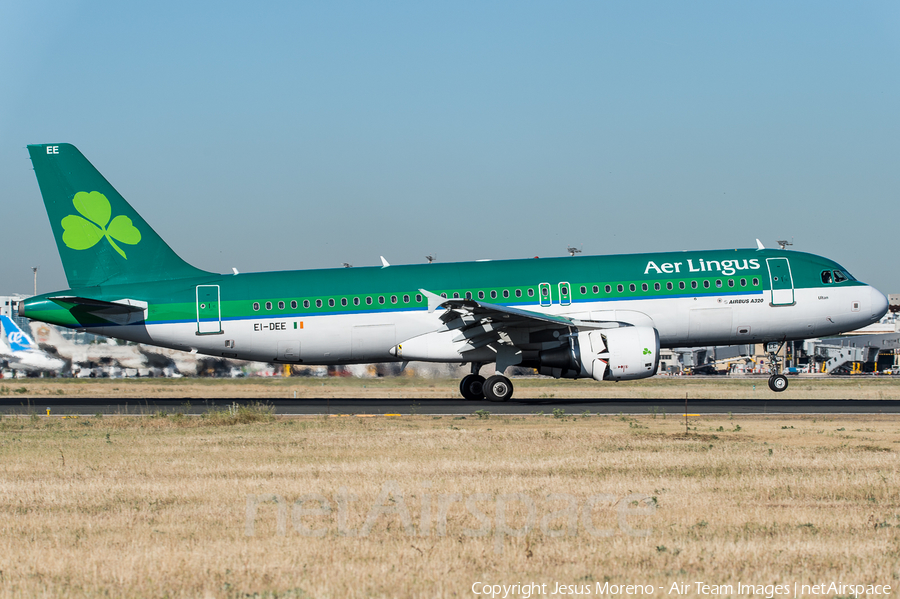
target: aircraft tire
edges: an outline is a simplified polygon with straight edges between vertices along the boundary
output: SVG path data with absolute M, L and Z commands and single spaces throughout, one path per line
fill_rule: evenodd
M 490 401 L 499 402 L 504 402 L 509 400 L 513 394 L 513 386 L 510 380 L 506 377 L 502 375 L 495 375 L 488 378 L 485 382 L 483 387 L 485 398 Z
M 771 390 L 775 392 L 782 392 L 786 390 L 788 386 L 788 380 L 786 376 L 780 374 L 771 376 L 768 380 L 768 385 Z
M 470 374 L 466 376 L 461 380 L 460 387 L 460 393 L 466 400 L 477 401 L 485 399 L 484 388 L 485 378 L 479 375 Z

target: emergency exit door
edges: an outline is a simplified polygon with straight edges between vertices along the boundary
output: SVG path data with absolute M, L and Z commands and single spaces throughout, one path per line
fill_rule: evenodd
M 795 301 L 794 296 L 794 291 L 789 261 L 787 258 L 767 258 L 767 263 L 770 276 L 770 283 L 772 296 L 771 301 L 772 306 L 794 305 Z
M 196 287 L 197 331 L 197 335 L 208 334 L 217 334 L 222 333 L 221 322 L 220 295 L 220 290 L 218 285 L 200 285 Z

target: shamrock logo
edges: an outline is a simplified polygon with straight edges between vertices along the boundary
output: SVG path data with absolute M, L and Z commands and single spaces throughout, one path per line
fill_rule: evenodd
M 643 355 L 648 355 L 653 353 L 648 349 L 648 348 L 644 348 L 643 351 Z
M 110 201 L 101 192 L 77 192 L 73 199 L 73 206 L 83 216 L 69 215 L 61 220 L 64 231 L 62 239 L 66 246 L 75 250 L 89 249 L 105 238 L 120 255 L 127 260 L 125 252 L 115 243 L 114 239 L 122 243 L 134 245 L 141 241 L 140 231 L 133 226 L 131 219 L 123 215 L 116 216 L 110 223 L 111 211 Z

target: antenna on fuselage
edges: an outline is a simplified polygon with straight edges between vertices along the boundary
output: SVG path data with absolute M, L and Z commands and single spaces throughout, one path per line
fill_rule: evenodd
M 793 244 L 793 236 L 790 243 L 786 240 L 778 240 L 777 242 L 780 246 L 781 251 L 782 250 L 786 250 L 786 246 L 792 246 Z
M 570 256 L 574 257 L 577 253 L 582 253 L 582 249 L 570 246 L 566 248 Z
M 345 262 L 343 262 L 342 265 L 345 268 L 352 268 L 353 266 L 352 264 Z
M 434 255 L 426 255 L 426 259 L 429 264 L 432 264 L 436 259 L 436 254 Z

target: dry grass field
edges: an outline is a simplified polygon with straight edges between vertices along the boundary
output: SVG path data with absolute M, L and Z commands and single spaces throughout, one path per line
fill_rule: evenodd
M 0 380 L 0 396 L 30 398 L 53 396 L 61 397 L 174 398 L 328 398 L 459 398 L 459 379 L 449 378 L 394 377 L 388 378 L 296 377 L 220 379 L 36 379 Z M 900 399 L 900 377 L 880 376 L 791 378 L 789 392 L 778 394 L 768 390 L 765 378 L 697 377 L 655 377 L 651 379 L 618 383 L 598 383 L 592 380 L 555 380 L 541 377 L 513 379 L 517 398 L 601 399 L 624 398 L 682 398 L 686 396 L 697 399 Z
M 3 416 L 0 425 L 0 597 L 490 597 L 486 584 L 538 583 L 545 586 L 531 597 L 564 596 L 553 591 L 559 583 L 597 596 L 598 583 L 653 585 L 651 596 L 670 597 L 673 583 L 689 584 L 682 596 L 702 596 L 694 583 L 734 585 L 730 596 L 752 596 L 737 583 L 754 585 L 839 583 L 892 585 L 892 597 L 900 583 L 900 419 L 884 416 L 691 418 L 686 432 L 684 418 L 580 415 L 501 417 L 485 414 L 462 417 L 274 417 L 261 407 L 194 417 L 176 415 L 83 417 Z M 773 594 L 753 585 L 754 597 Z M 520 586 L 507 597 L 528 596 Z

